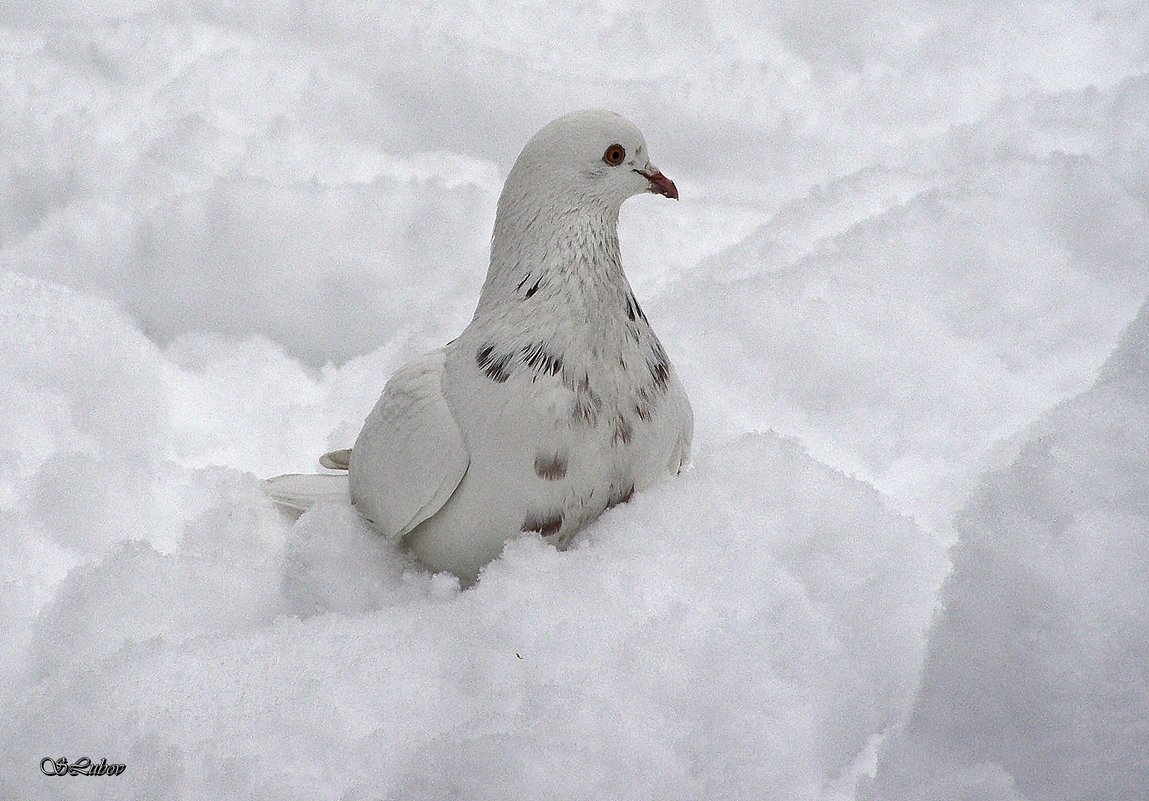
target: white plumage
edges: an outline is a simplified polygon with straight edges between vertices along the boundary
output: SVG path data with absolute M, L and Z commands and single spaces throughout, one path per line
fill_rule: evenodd
M 350 451 L 325 455 L 325 466 L 349 466 L 348 475 L 291 475 L 268 479 L 269 494 L 284 506 L 303 510 L 319 500 L 348 497 L 362 516 L 384 535 L 404 542 L 428 569 L 449 571 L 469 582 L 500 552 L 505 540 L 533 530 L 560 546 L 605 510 L 680 468 L 689 457 L 693 420 L 690 404 L 622 269 L 617 234 L 618 213 L 625 199 L 646 191 L 677 198 L 677 188 L 650 163 L 643 137 L 633 124 L 613 113 L 593 109 L 568 115 L 549 123 L 527 143 L 508 176 L 498 204 L 488 273 L 472 323 L 450 344 L 403 367 L 388 382 Z

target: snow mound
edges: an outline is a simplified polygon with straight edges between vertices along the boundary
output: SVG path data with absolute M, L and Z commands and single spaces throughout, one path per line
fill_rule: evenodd
M 909 703 L 929 620 L 930 599 L 945 567 L 941 548 L 910 521 L 891 512 L 875 490 L 813 461 L 794 441 L 759 433 L 709 448 L 684 477 L 669 480 L 610 512 L 561 553 L 530 535 L 515 543 L 464 593 L 453 579 L 427 574 L 370 531 L 348 507 L 319 507 L 294 524 L 272 508 L 253 474 L 174 461 L 185 414 L 164 415 L 197 378 L 210 388 L 222 364 L 210 343 L 180 348 L 178 365 L 128 327 L 108 305 L 23 278 L 10 278 L 0 294 L 14 308 L 39 308 L 37 336 L 45 345 L 24 364 L 20 351 L 4 351 L 60 430 L 44 458 L 22 457 L 3 518 L 7 539 L 4 604 L 7 636 L 0 743 L 19 768 L 0 778 L 0 794 L 32 798 L 86 797 L 94 785 L 46 780 L 37 768 L 43 756 L 102 757 L 128 765 L 115 788 L 126 797 L 398 798 L 567 796 L 634 798 L 675 795 L 810 798 L 856 773 L 855 758 Z M 123 386 L 153 389 L 145 427 L 126 424 L 142 396 L 88 388 L 84 408 L 105 406 L 96 421 L 125 419 L 122 429 L 71 417 L 56 378 L 98 360 L 120 365 Z M 270 371 L 267 349 L 253 342 L 246 357 Z M 128 448 L 136 437 L 152 456 Z
M 815 457 L 870 481 L 928 526 L 944 526 L 981 471 L 986 451 L 1064 397 L 1086 389 L 1149 287 L 1149 207 L 1124 170 L 1125 161 L 1149 159 L 1145 141 L 1112 141 L 1131 104 L 1149 113 L 1149 78 L 1102 98 L 1088 92 L 1059 104 L 1050 98 L 1000 109 L 976 127 L 941 138 L 931 171 L 874 167 L 832 182 L 787 205 L 738 246 L 713 256 L 648 305 L 659 330 L 676 343 L 675 358 L 689 379 L 688 389 L 702 406 L 738 399 L 727 415 L 700 416 L 699 437 L 720 437 L 767 426 L 799 438 Z M 1009 122 L 1022 114 L 1038 117 L 1045 138 L 1013 142 Z M 1108 124 L 1075 129 L 1081 107 L 1094 109 Z M 1072 155 L 1053 148 L 1071 142 L 1081 151 Z
M 605 2 L 254 3 L 249 0 L 8 0 L 0 14 L 0 743 L 10 758 L 0 797 L 327 798 L 542 796 L 764 798 L 853 801 L 856 778 L 873 772 L 880 742 L 911 701 L 954 512 L 963 543 L 911 727 L 888 738 L 877 783 L 890 797 L 1061 798 L 1072 791 L 1101 798 L 1144 796 L 1144 637 L 1145 315 L 1104 363 L 1149 289 L 1148 3 L 904 3 L 864 0 L 754 5 Z M 292 524 L 268 506 L 255 477 L 314 469 L 317 454 L 350 444 L 388 376 L 408 357 L 442 345 L 468 322 L 482 280 L 500 172 L 546 120 L 589 105 L 617 109 L 646 130 L 655 161 L 682 189 L 682 203 L 642 197 L 625 209 L 619 230 L 629 277 L 693 399 L 698 459 L 693 472 L 610 512 L 566 554 L 524 538 L 470 592 L 418 570 L 344 508 L 320 508 Z M 40 758 L 86 756 L 128 763 L 118 785 L 40 776 Z
M 1145 749 L 1149 704 L 1149 436 L 1149 307 L 1146 303 L 1090 391 L 1060 405 L 1039 422 L 1013 466 L 987 475 L 957 522 L 961 537 L 954 553 L 954 570 L 940 593 L 944 611 L 932 631 L 921 684 L 910 717 L 882 754 L 872 799 L 1025 799 L 1119 801 L 1142 797 L 1149 784 L 1149 761 Z

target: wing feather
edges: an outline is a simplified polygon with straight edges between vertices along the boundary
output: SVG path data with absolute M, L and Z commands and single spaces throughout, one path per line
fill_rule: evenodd
M 352 503 L 382 534 L 395 539 L 400 538 L 440 510 L 453 493 L 466 473 L 470 459 L 464 438 L 443 392 L 444 351 L 440 350 L 422 357 L 399 370 L 387 383 L 379 400 L 367 418 L 351 452 L 350 463 L 350 486 Z

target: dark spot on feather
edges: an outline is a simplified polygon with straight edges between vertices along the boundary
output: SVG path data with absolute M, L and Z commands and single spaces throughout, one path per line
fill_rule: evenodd
M 648 362 L 648 366 L 655 385 L 656 389 L 660 391 L 665 390 L 670 378 L 670 365 L 666 355 L 660 343 L 655 339 Z
M 563 363 L 562 356 L 551 353 L 546 343 L 533 343 L 522 348 L 521 353 L 525 364 L 538 374 L 556 375 L 561 371 Z
M 633 323 L 635 320 L 635 301 L 632 295 L 628 293 L 626 299 L 626 311 L 628 319 Z
M 657 411 L 661 398 L 665 393 L 665 385 L 659 385 L 652 376 L 651 382 L 642 385 L 636 390 L 635 412 L 643 422 L 649 422 Z
M 476 362 L 478 366 L 489 378 L 497 383 L 503 383 L 509 378 L 510 374 L 508 367 L 511 359 L 511 354 L 499 354 L 495 352 L 493 345 L 487 344 L 476 353 Z
M 525 297 L 527 299 L 531 298 L 535 294 L 539 288 L 541 281 L 541 276 L 527 291 Z
M 558 533 L 562 526 L 563 520 L 562 514 L 558 512 L 544 513 L 529 512 L 526 517 L 522 526 L 522 532 L 536 532 L 545 537 L 553 536 Z
M 612 492 L 606 508 L 611 508 L 620 504 L 628 502 L 633 497 L 634 491 L 634 486 L 633 483 L 612 488 Z
M 602 405 L 600 399 L 590 386 L 589 377 L 584 373 L 578 384 L 573 388 L 575 393 L 573 416 L 575 420 L 592 426 L 596 421 Z
M 531 277 L 528 272 L 523 278 L 516 287 L 516 291 L 522 290 L 522 288 Z
M 631 424 L 621 415 L 615 419 L 611 445 L 628 444 L 632 441 L 633 430 Z
M 648 321 L 640 306 L 636 298 L 631 297 L 632 301 L 633 299 L 634 308 L 639 318 L 640 318 L 644 321 Z
M 535 457 L 534 466 L 534 470 L 539 477 L 546 480 L 559 480 L 565 477 L 567 473 L 567 464 L 565 458 L 557 454 L 551 455 L 545 455 L 541 454 Z

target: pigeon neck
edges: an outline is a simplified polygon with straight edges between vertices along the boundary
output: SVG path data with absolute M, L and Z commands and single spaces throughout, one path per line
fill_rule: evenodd
M 627 291 L 627 282 L 622 269 L 617 232 L 618 204 L 588 202 L 584 199 L 567 197 L 558 199 L 541 198 L 533 203 L 521 197 L 516 204 L 500 203 L 492 239 L 490 266 L 479 304 L 479 310 L 545 303 L 552 308 L 585 307 Z

